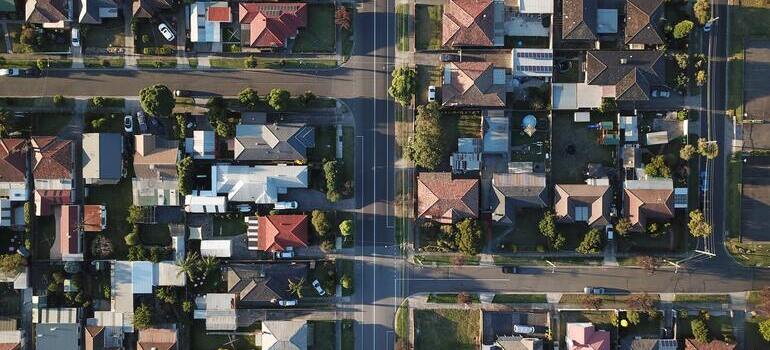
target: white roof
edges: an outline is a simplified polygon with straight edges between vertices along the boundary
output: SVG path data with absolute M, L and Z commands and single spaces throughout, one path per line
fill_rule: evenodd
M 92 326 L 102 326 L 108 328 L 115 328 L 120 331 L 130 333 L 134 331 L 133 324 L 133 313 L 129 313 L 109 311 L 94 311 L 94 317 L 87 320 L 87 325 Z
M 601 106 L 603 94 L 603 90 L 601 86 L 594 85 L 590 85 L 583 83 L 554 83 L 552 86 L 552 105 L 554 110 L 575 110 L 585 108 L 597 108 Z
M 193 138 L 185 138 L 185 153 L 190 154 L 195 159 L 215 159 L 215 135 L 214 131 L 195 130 L 193 133 Z
M 511 50 L 512 70 L 514 76 L 551 77 L 553 74 L 553 51 L 550 49 L 541 49 L 515 48 Z
M 185 195 L 185 211 L 189 213 L 222 213 L 226 212 L 226 208 L 227 200 L 225 196 L 207 196 Z
M 219 164 L 213 165 L 211 173 L 212 181 L 212 189 L 221 194 L 227 194 L 228 200 L 238 202 L 253 202 L 267 204 L 278 202 L 278 194 L 286 194 L 288 188 L 308 188 L 308 173 L 307 166 L 299 166 L 277 165 L 247 166 Z
M 222 257 L 229 258 L 231 255 L 231 248 L 232 242 L 229 240 L 202 240 L 200 246 L 201 256 L 205 256 Z
M 553 13 L 554 9 L 554 1 L 548 0 L 518 0 L 519 8 L 519 13 L 544 14 L 549 14 Z
M 574 121 L 577 122 L 590 122 L 590 112 L 575 112 L 574 115 Z
M 33 309 L 33 323 L 38 324 L 73 324 L 78 323 L 78 312 L 76 308 L 42 308 L 38 309 Z
M 22 334 L 21 330 L 12 330 L 8 331 L 0 331 L 0 344 L 10 344 L 21 343 L 22 335 Z
M 664 144 L 668 143 L 669 140 L 667 131 L 661 131 L 657 132 L 651 132 L 646 134 L 646 144 L 649 145 L 653 145 Z
M 154 265 L 155 275 L 157 279 L 155 285 L 160 286 L 179 286 L 177 287 L 185 286 L 186 282 L 186 277 L 184 273 L 181 273 L 181 268 L 173 262 L 160 262 Z
M 131 263 L 132 268 L 131 273 L 132 288 L 133 294 L 152 294 L 153 290 L 154 275 L 153 272 L 153 263 L 148 261 L 135 261 Z
M 115 261 L 112 267 L 111 293 L 112 293 L 112 311 L 133 313 L 134 309 L 133 299 L 132 276 L 132 263 L 128 261 Z
M 217 4 L 221 4 L 221 2 L 197 2 L 190 5 L 190 38 L 191 42 L 221 42 L 221 26 L 219 22 L 211 22 L 206 19 L 206 9 Z

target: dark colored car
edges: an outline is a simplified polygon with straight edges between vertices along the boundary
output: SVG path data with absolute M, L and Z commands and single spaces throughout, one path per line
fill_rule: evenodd
M 456 62 L 460 60 L 460 56 L 456 54 L 449 54 L 445 53 L 440 55 L 440 61 L 443 62 Z
M 40 70 L 37 68 L 29 68 L 21 70 L 21 74 L 22 76 L 35 77 L 39 77 L 41 74 Z
M 506 274 L 517 274 L 518 272 L 518 267 L 516 266 L 503 266 L 502 268 L 502 272 Z
M 175 90 L 174 93 L 175 97 L 188 97 L 192 95 L 192 92 L 188 90 Z

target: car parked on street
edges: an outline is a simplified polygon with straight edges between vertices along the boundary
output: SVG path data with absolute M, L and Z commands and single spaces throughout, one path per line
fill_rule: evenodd
M 19 68 L 9 68 L 7 69 L 0 69 L 0 76 L 6 76 L 13 77 L 20 76 L 20 72 L 21 72 Z
M 158 25 L 158 29 L 163 36 L 167 41 L 172 42 L 176 39 L 174 34 L 169 27 L 169 26 L 164 23 L 162 23 Z
M 320 296 L 324 296 L 326 295 L 326 291 L 321 287 L 320 283 L 317 279 L 312 282 L 313 289 L 314 288 Z
M 127 133 L 133 133 L 133 117 L 130 115 L 125 115 L 124 118 L 124 131 Z
M 584 287 L 584 294 L 603 295 L 607 294 L 607 290 L 605 288 L 597 287 Z
M 518 272 L 518 267 L 516 266 L 503 266 L 502 268 L 502 272 L 505 274 L 517 274 Z
M 277 302 L 280 306 L 287 307 L 295 306 L 299 303 L 298 302 L 297 300 L 281 300 Z
M 174 96 L 177 97 L 188 97 L 192 95 L 192 91 L 188 90 L 174 90 Z

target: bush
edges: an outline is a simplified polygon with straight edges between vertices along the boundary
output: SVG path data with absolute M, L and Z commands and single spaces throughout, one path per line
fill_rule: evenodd
M 273 109 L 279 112 L 284 110 L 288 108 L 291 96 L 288 90 L 282 89 L 272 89 L 267 97 L 268 103 Z
M 177 136 L 180 140 L 184 140 L 186 136 L 186 123 L 185 116 L 182 114 L 176 114 L 176 126 Z
M 61 95 L 56 95 L 54 96 L 53 97 L 53 102 L 56 106 L 60 106 L 64 104 L 65 100 L 63 96 Z
M 677 120 L 682 121 L 687 120 L 689 115 L 688 110 L 684 109 L 685 110 L 681 110 L 677 111 Z
M 659 155 L 652 158 L 649 163 L 645 165 L 644 169 L 647 176 L 661 178 L 671 178 L 671 172 L 668 166 L 666 165 L 664 155 Z
M 469 218 L 463 220 L 456 224 L 457 233 L 455 237 L 455 243 L 457 244 L 459 251 L 467 255 L 475 255 L 479 253 L 481 244 L 481 227 L 478 221 Z
M 311 222 L 315 231 L 318 235 L 322 237 L 326 235 L 329 231 L 331 227 L 329 218 L 327 217 L 327 213 L 319 210 L 313 210 L 311 214 Z
M 257 91 L 251 88 L 246 88 L 239 93 L 238 97 L 241 104 L 250 108 L 254 108 L 259 102 L 259 97 Z
M 539 221 L 538 226 L 539 232 L 544 236 L 550 240 L 554 239 L 556 237 L 555 224 L 555 214 L 549 210 L 545 212 L 543 218 Z
M 353 284 L 353 281 L 351 277 L 347 274 L 343 274 L 343 275 L 340 280 L 340 284 L 343 288 L 348 289 L 352 288 Z
M 706 71 L 704 70 L 698 70 L 696 73 L 695 77 L 696 85 L 698 86 L 702 86 L 706 83 L 707 79 Z
M 583 239 L 579 245 L 576 249 L 576 252 L 583 254 L 587 254 L 598 253 L 600 252 L 602 240 L 600 231 L 595 228 L 591 228 L 585 235 Z
M 706 343 L 710 342 L 710 337 L 708 328 L 706 324 L 703 320 L 699 319 L 695 319 L 691 321 L 691 329 L 694 337 L 697 341 L 701 342 Z
M 691 235 L 695 237 L 707 237 L 711 235 L 712 227 L 706 220 L 703 214 L 700 210 L 697 209 L 690 212 L 689 215 L 688 229 L 689 229 Z
M 247 68 L 257 68 L 258 64 L 257 58 L 256 57 L 252 55 L 245 59 L 244 60 L 244 67 Z
M 697 154 L 697 150 L 696 149 L 693 145 L 689 144 L 683 146 L 680 150 L 680 158 L 687 161 Z
M 0 255 L 0 272 L 4 273 L 9 274 L 20 272 L 23 265 L 24 261 L 23 257 L 19 254 L 12 253 L 10 254 L 4 254 Z
M 410 103 L 416 90 L 416 81 L 417 73 L 414 69 L 403 66 L 395 69 L 392 73 L 392 78 L 391 85 L 388 91 L 393 98 L 403 106 L 405 106 Z
M 336 202 L 341 198 L 339 191 L 341 168 L 338 162 L 336 161 L 329 161 L 324 164 L 323 168 L 326 180 L 327 198 L 332 203 Z
M 694 28 L 694 22 L 687 20 L 683 20 L 676 24 L 673 31 L 673 35 L 675 39 L 682 39 L 687 37 Z
M 47 68 L 47 63 L 46 61 L 42 59 L 38 59 L 36 62 L 36 67 L 40 70 L 42 71 L 43 70 L 46 68 Z
M 335 249 L 335 245 L 333 241 L 329 240 L 325 240 L 321 242 L 320 248 L 321 250 L 326 253 L 333 251 Z
M 100 96 L 96 96 L 91 98 L 90 101 L 91 106 L 98 108 L 101 108 L 105 106 L 106 100 L 105 98 Z
M 622 236 L 626 236 L 628 234 L 632 227 L 631 223 L 629 218 L 625 217 L 623 217 L 619 219 L 614 228 L 618 235 Z
M 146 329 L 152 327 L 152 312 L 149 306 L 143 304 L 136 308 L 134 314 L 134 319 L 133 323 L 134 327 L 140 330 Z
M 138 233 L 134 232 L 132 232 L 128 234 L 123 238 L 127 246 L 135 246 L 140 243 L 139 242 L 139 238 Z
M 341 235 L 346 237 L 352 234 L 353 232 L 353 221 L 348 219 L 349 220 L 345 220 L 340 223 L 339 228 Z
M 759 327 L 760 333 L 765 341 L 770 342 L 770 319 L 763 321 L 759 323 Z
M 103 67 L 110 67 L 111 65 L 110 61 L 107 59 L 103 59 L 101 63 Z
M 189 156 L 185 156 L 177 165 L 177 169 L 179 181 L 178 182 L 178 190 L 180 194 L 185 195 L 189 194 L 191 191 L 193 176 L 194 175 L 191 168 L 193 164 L 193 159 Z
M 689 56 L 688 54 L 683 52 L 678 52 L 680 53 L 675 53 L 673 56 L 676 62 L 677 66 L 681 69 L 685 69 L 688 67 L 689 63 Z

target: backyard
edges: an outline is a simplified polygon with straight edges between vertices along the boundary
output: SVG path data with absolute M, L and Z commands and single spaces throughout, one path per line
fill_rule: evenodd
M 132 204 L 132 184 L 130 179 L 123 179 L 118 185 L 98 186 L 92 186 L 88 188 L 88 194 L 86 198 L 86 204 L 98 204 L 105 205 L 107 209 L 107 227 L 103 232 L 106 237 L 112 242 L 114 250 L 112 257 L 116 259 L 122 259 L 126 257 L 128 253 L 128 248 L 125 243 L 124 236 L 131 231 L 126 220 L 128 213 L 128 209 Z
M 600 145 L 597 141 L 599 137 L 599 131 L 586 128 L 588 123 L 574 123 L 572 113 L 555 112 L 552 121 L 552 164 L 559 164 L 552 171 L 553 182 L 558 184 L 583 183 L 584 175 L 588 163 L 600 163 L 609 166 L 613 166 L 613 152 L 611 146 Z M 597 122 L 593 118 L 591 122 Z
M 242 334 L 229 336 L 222 334 L 208 334 L 205 329 L 205 321 L 201 320 L 194 320 L 191 332 L 192 338 L 190 343 L 193 350 L 207 350 L 223 348 L 235 350 L 255 350 L 261 348 L 255 344 L 256 338 L 254 335 L 246 335 Z
M 238 214 L 231 213 L 227 214 L 214 215 L 213 226 L 213 233 L 215 237 L 233 236 L 243 234 L 246 232 L 247 226 L 242 215 Z
M 479 310 L 449 309 L 438 309 L 436 310 L 414 310 L 414 315 L 415 349 L 477 349 L 479 345 Z
M 308 4 L 308 12 L 307 27 L 300 29 L 294 42 L 292 51 L 296 53 L 305 53 L 334 52 L 336 41 L 335 10 L 334 6 L 326 4 Z
M 442 6 L 438 5 L 415 5 L 415 50 L 436 50 L 441 49 L 442 43 Z

